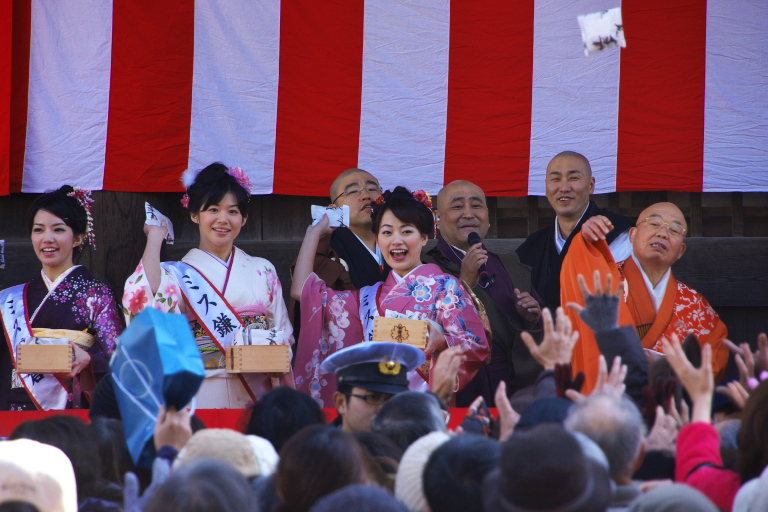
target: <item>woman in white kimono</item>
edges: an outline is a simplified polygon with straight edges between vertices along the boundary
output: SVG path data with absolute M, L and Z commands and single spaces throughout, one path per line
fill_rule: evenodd
M 226 374 L 223 351 L 230 345 L 255 344 L 293 344 L 292 328 L 282 294 L 282 288 L 273 265 L 266 259 L 250 256 L 233 245 L 247 219 L 247 207 L 250 196 L 250 183 L 246 174 L 239 168 L 228 168 L 220 163 L 213 163 L 197 173 L 186 172 L 183 180 L 187 190 L 181 203 L 190 211 L 191 220 L 200 226 L 200 248 L 190 250 L 179 262 L 160 262 L 160 251 L 168 227 L 144 225 L 147 243 L 140 265 L 126 281 L 123 307 L 127 324 L 146 307 L 153 307 L 167 312 L 187 314 L 206 367 L 206 379 L 197 397 L 197 408 L 243 408 L 277 384 L 293 385 L 292 375 L 244 374 Z

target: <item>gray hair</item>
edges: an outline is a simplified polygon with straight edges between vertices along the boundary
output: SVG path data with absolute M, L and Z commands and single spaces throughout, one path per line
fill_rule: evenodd
M 615 479 L 624 473 L 631 472 L 640 454 L 642 443 L 645 433 L 645 426 L 640 412 L 634 403 L 624 394 L 619 398 L 604 394 L 593 394 L 572 408 L 565 422 L 565 427 L 570 430 L 583 433 L 595 442 L 603 451 L 608 459 L 611 477 Z

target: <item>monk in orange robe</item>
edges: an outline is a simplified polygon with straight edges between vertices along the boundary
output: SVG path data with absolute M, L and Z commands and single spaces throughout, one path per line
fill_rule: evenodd
M 663 353 L 661 340 L 677 333 L 681 340 L 690 332 L 696 334 L 701 344 L 711 344 L 713 371 L 718 379 L 723 378 L 729 358 L 729 349 L 721 342 L 727 335 L 727 328 L 705 298 L 695 290 L 675 279 L 670 267 L 685 253 L 686 222 L 681 210 L 671 203 L 656 203 L 642 212 L 635 227 L 629 231 L 634 253 L 627 259 L 617 264 L 613 258 L 604 237 L 614 228 L 604 216 L 591 217 L 582 227 L 581 236 L 575 237 L 564 261 L 561 276 L 561 304 L 572 302 L 585 305 L 576 277 L 581 274 L 588 278 L 598 269 L 603 277 L 612 274 L 615 282 L 624 281 L 624 301 L 620 302 L 619 326 L 634 325 L 646 350 Z M 597 380 L 600 352 L 592 331 L 574 311 L 568 310 L 568 314 L 581 334 L 574 351 L 572 365 L 575 372 L 584 371 L 586 378 L 584 392 L 591 392 Z

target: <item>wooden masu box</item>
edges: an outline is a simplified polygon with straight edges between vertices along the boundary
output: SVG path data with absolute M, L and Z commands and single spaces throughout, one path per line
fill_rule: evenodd
M 291 360 L 290 347 L 287 345 L 235 345 L 228 347 L 226 351 L 226 371 L 229 373 L 287 373 L 290 369 Z
M 71 344 L 55 345 L 25 344 L 20 344 L 17 350 L 16 370 L 18 373 L 35 374 L 71 373 L 74 353 L 74 348 Z
M 380 342 L 384 341 L 409 344 L 422 349 L 426 348 L 428 340 L 429 327 L 429 323 L 424 320 L 404 319 L 398 318 L 376 317 L 374 324 L 373 342 Z

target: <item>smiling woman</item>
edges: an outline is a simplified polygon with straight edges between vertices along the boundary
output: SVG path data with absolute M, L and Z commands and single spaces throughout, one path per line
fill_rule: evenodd
M 410 378 L 410 389 L 425 390 L 429 388 L 429 366 L 438 353 L 454 345 L 464 345 L 467 359 L 463 366 L 466 373 L 459 378 L 459 388 L 463 388 L 473 377 L 489 353 L 489 347 L 480 317 L 471 296 L 456 277 L 442 273 L 438 266 L 432 264 L 422 265 L 420 255 L 433 226 L 430 197 L 421 191 L 412 194 L 406 189 L 398 186 L 393 192 L 386 191 L 374 204 L 372 227 L 385 260 L 393 269 L 385 281 L 354 291 L 333 291 L 313 271 L 314 257 L 319 239 L 332 232 L 327 217 L 307 230 L 293 275 L 292 296 L 302 302 L 301 338 L 295 364 L 297 388 L 310 394 L 323 405 L 332 405 L 335 386 L 329 376 L 320 373 L 320 365 L 328 356 L 345 347 L 372 340 L 375 317 L 382 316 L 428 320 L 430 336 L 425 352 L 429 361 Z
M 88 406 L 77 389 L 86 393 L 92 390 L 96 382 L 107 371 L 109 359 L 123 326 L 114 298 L 108 287 L 93 277 L 86 268 L 73 264 L 86 244 L 95 247 L 90 192 L 64 185 L 61 189 L 41 195 L 33 204 L 29 225 L 34 250 L 42 265 L 41 275 L 26 285 L 19 285 L 0 292 L 4 330 L 8 342 L 0 344 L 0 410 L 51 409 Z M 74 351 L 72 374 L 19 374 L 15 372 L 17 347 L 29 343 L 52 344 L 71 344 Z
M 241 168 L 228 168 L 220 163 L 214 163 L 199 171 L 185 173 L 183 180 L 187 190 L 181 202 L 190 212 L 190 219 L 198 225 L 200 237 L 199 248 L 190 250 L 179 262 L 160 262 L 160 249 L 168 231 L 166 226 L 143 226 L 148 240 L 142 260 L 134 273 L 127 279 L 123 301 L 124 313 L 128 322 L 149 306 L 166 312 L 187 314 L 206 368 L 206 380 L 196 398 L 198 408 L 242 408 L 279 384 L 293 385 L 292 375 L 246 374 L 226 374 L 224 352 L 228 346 L 248 344 L 293 344 L 293 332 L 282 295 L 281 285 L 273 265 L 265 259 L 251 256 L 234 246 L 234 242 L 247 220 L 247 208 L 250 197 L 250 181 Z

